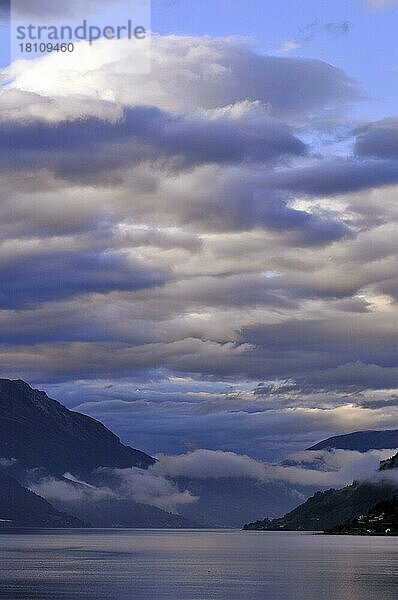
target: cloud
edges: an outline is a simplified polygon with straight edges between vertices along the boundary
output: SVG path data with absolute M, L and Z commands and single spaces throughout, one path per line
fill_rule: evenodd
M 230 452 L 213 451 L 201 449 L 187 454 L 176 456 L 158 456 L 159 462 L 151 470 L 171 478 L 217 479 L 224 478 L 251 478 L 260 482 L 277 481 L 298 486 L 341 487 L 351 483 L 355 479 L 363 480 L 373 476 L 378 469 L 380 461 L 391 455 L 391 450 L 372 450 L 365 453 L 343 450 L 322 451 L 314 452 L 307 451 L 291 455 L 280 464 L 272 464 L 259 461 L 246 456 Z
M 398 474 L 397 469 L 390 469 L 392 470 L 387 470 L 376 473 L 369 478 L 372 483 L 385 484 L 385 483 L 389 484 L 393 484 L 398 486 Z
M 132 499 L 136 502 L 151 505 L 176 514 L 182 506 L 193 503 L 198 499 L 187 490 L 181 491 L 172 482 L 157 474 L 132 468 L 133 469 L 116 469 L 111 472 L 119 479 L 118 493 L 123 497 Z
M 282 484 L 289 489 L 290 493 L 302 498 L 300 490 L 317 488 L 342 487 L 349 484 L 354 480 L 369 480 L 378 481 L 389 477 L 395 480 L 394 473 L 378 473 L 380 461 L 390 456 L 391 450 L 372 450 L 365 453 L 343 450 L 302 451 L 289 455 L 282 462 L 274 463 L 256 460 L 246 455 L 218 450 L 198 449 L 181 455 L 159 455 L 156 464 L 145 470 L 135 468 L 127 469 L 116 469 L 102 468 L 91 474 L 89 479 L 96 484 L 86 482 L 67 472 L 61 480 L 50 477 L 43 478 L 30 484 L 30 489 L 52 502 L 62 503 L 63 506 L 82 502 L 86 504 L 126 500 L 155 506 L 169 512 L 178 513 L 188 506 L 200 501 L 200 497 L 186 490 L 196 480 L 200 480 L 206 491 L 206 480 L 240 480 L 249 479 L 261 485 L 263 490 L 268 485 Z
M 57 251 L 55 249 L 49 252 L 47 248 L 40 248 L 41 244 L 30 246 L 30 253 L 5 256 L 0 260 L 0 278 L 6 281 L 0 293 L 0 308 L 20 308 L 24 306 L 31 307 L 38 303 L 87 293 L 109 293 L 116 290 L 134 290 L 163 284 L 167 278 L 166 273 L 152 272 L 124 254 L 110 251 L 96 252 L 91 250 L 78 252 L 65 250 Z
M 51 123 L 55 125 L 62 121 L 75 120 L 88 115 L 93 118 L 115 121 L 123 117 L 123 106 L 107 100 L 101 100 L 97 98 L 91 98 L 89 108 L 84 97 L 78 96 L 62 96 L 55 99 L 53 96 L 19 89 L 15 83 L 14 87 L 3 87 L 0 93 L 1 116 L 2 122 L 13 121 L 20 126 L 23 121 L 28 122 L 30 126 L 36 121 L 42 123 Z
M 336 159 L 329 161 L 324 161 L 313 166 L 306 166 L 301 169 L 291 170 L 270 175 L 265 184 L 272 188 L 290 190 L 298 194 L 307 194 L 311 196 L 327 196 L 345 194 L 384 186 L 397 185 L 398 181 L 397 166 L 396 161 L 373 161 L 369 160 L 359 161 L 352 159 Z
M 345 108 L 360 98 L 359 86 L 344 72 L 319 60 L 262 55 L 238 40 L 182 36 L 154 36 L 152 74 L 137 76 L 130 44 L 97 43 L 95 54 L 83 44 L 78 57 L 52 56 L 12 64 L 0 94 L 0 184 L 0 278 L 0 356 L 3 376 L 25 377 L 70 406 L 104 421 L 128 442 L 147 451 L 175 455 L 207 448 L 271 461 L 331 435 L 374 426 L 389 427 L 397 424 L 396 302 L 398 298 L 396 237 L 398 225 L 395 119 L 355 126 Z M 174 491 L 165 489 L 159 495 L 172 505 Z M 148 487 L 166 484 L 147 480 Z M 319 34 L 314 26 L 306 35 Z
M 0 150 L 3 170 L 16 169 L 52 169 L 56 177 L 69 180 L 90 181 L 94 177 L 98 181 L 99 173 L 136 166 L 143 162 L 169 160 L 173 169 L 181 169 L 203 164 L 226 164 L 260 162 L 277 162 L 285 155 L 304 155 L 306 150 L 304 143 L 290 133 L 287 127 L 271 119 L 266 109 L 259 103 L 245 103 L 190 115 L 174 115 L 152 107 L 139 107 L 125 108 L 122 117 L 114 122 L 92 118 L 63 121 L 57 124 L 34 121 L 30 123 L 8 122 L 0 124 Z
M 123 40 L 113 43 L 108 41 L 98 41 L 94 55 L 88 44 L 79 49 L 79 58 L 73 56 L 59 60 L 54 54 L 37 61 L 19 61 L 12 66 L 9 75 L 11 83 L 6 87 L 57 99 L 66 96 L 94 100 L 93 109 L 97 111 L 97 100 L 108 101 L 127 106 L 156 106 L 161 110 L 186 111 L 201 109 L 214 109 L 247 101 L 259 101 L 270 106 L 271 116 L 291 119 L 339 107 L 360 97 L 357 85 L 339 69 L 319 60 L 265 56 L 257 54 L 246 45 L 227 39 L 217 39 L 182 36 L 153 36 L 152 41 L 152 67 L 150 76 L 136 74 L 134 64 L 139 58 L 135 47 Z M 90 115 L 91 105 L 86 103 L 84 114 Z
M 35 493 L 45 498 L 50 502 L 78 502 L 82 501 L 87 502 L 94 502 L 101 501 L 108 498 L 114 498 L 118 495 L 109 488 L 99 488 L 77 479 L 72 474 L 65 474 L 62 480 L 49 476 L 29 484 L 29 489 Z
M 279 51 L 283 53 L 295 50 L 312 41 L 318 36 L 327 35 L 335 37 L 339 37 L 348 35 L 352 28 L 353 24 L 347 21 L 339 23 L 331 22 L 320 22 L 319 20 L 315 20 L 301 29 L 299 34 L 295 39 L 285 41 Z
M 394 160 L 398 159 L 398 118 L 392 118 L 370 124 L 359 130 L 355 146 L 355 151 L 358 156 L 367 158 L 368 157 L 390 160 Z
M 84 386 L 86 402 L 78 404 L 79 392 L 69 398 L 69 403 L 83 412 L 101 420 L 109 427 L 119 433 L 124 441 L 147 451 L 166 454 L 185 454 L 201 448 L 244 454 L 257 459 L 272 461 L 298 451 L 332 435 L 367 429 L 385 429 L 393 427 L 398 419 L 397 405 L 385 406 L 383 399 L 393 397 L 397 390 L 350 392 L 304 390 L 299 386 L 292 393 L 281 390 L 280 394 L 270 397 L 260 397 L 250 392 L 227 391 L 228 383 L 218 382 L 218 388 L 210 381 L 206 383 L 193 379 L 191 384 L 183 378 L 179 385 L 170 385 L 165 380 L 150 384 L 144 383 L 153 373 L 142 372 L 142 380 L 135 383 L 125 381 L 124 387 L 116 384 L 113 389 L 101 389 L 99 382 Z M 63 384 L 66 390 L 71 388 L 71 384 Z M 366 406 L 368 401 L 373 401 L 371 407 Z
M 391 450 L 371 450 L 365 453 L 343 450 L 331 450 L 333 451 L 309 452 L 304 452 L 294 455 L 287 460 L 282 467 L 278 466 L 274 468 L 272 475 L 292 484 L 309 485 L 328 487 L 342 487 L 350 484 L 355 480 L 364 480 L 374 477 L 379 467 L 380 461 L 391 455 Z
M 350 233 L 344 223 L 338 222 L 326 213 L 319 215 L 290 207 L 288 195 L 271 189 L 274 180 L 270 174 L 271 185 L 253 178 L 253 171 L 243 168 L 221 169 L 213 165 L 198 168 L 160 181 L 155 193 L 149 190 L 135 208 L 141 219 L 150 217 L 149 211 L 155 209 L 159 225 L 169 226 L 173 223 L 190 230 L 216 232 L 251 230 L 259 227 L 287 233 L 305 245 L 329 243 Z M 275 175 L 275 179 L 282 179 L 282 174 Z
M 264 479 L 265 473 L 265 469 L 263 464 L 248 457 L 231 452 L 225 452 L 200 449 L 191 453 L 178 456 L 158 456 L 159 461 L 152 470 L 156 472 L 171 477 L 188 477 L 201 479 L 212 478 L 232 478 L 249 477 L 260 480 Z
M 96 475 L 105 476 L 110 485 L 98 484 L 94 485 L 75 477 L 73 474 L 67 473 L 60 479 L 49 476 L 30 483 L 29 488 L 37 494 L 52 502 L 71 503 L 84 502 L 85 504 L 116 500 L 131 500 L 138 503 L 148 504 L 176 514 L 181 506 L 195 502 L 196 498 L 187 491 L 179 491 L 174 483 L 157 474 L 135 468 L 127 469 L 107 469 L 103 468 L 96 474 L 92 474 L 89 478 L 96 480 Z

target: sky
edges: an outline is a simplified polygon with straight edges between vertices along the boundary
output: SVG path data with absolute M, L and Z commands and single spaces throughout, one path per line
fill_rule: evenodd
M 1 73 L 0 108 L 0 376 L 24 379 L 70 407 L 100 419 L 128 443 L 147 452 L 174 455 L 205 450 L 232 452 L 267 461 L 299 451 L 330 435 L 362 429 L 398 427 L 398 243 L 398 119 L 396 114 L 398 2 L 379 1 L 245 0 L 181 1 L 157 0 L 152 3 L 152 52 L 150 73 L 137 73 L 138 51 L 127 39 L 82 45 L 77 56 L 57 53 L 13 62 Z M 33 3 L 45 18 L 52 5 L 44 0 Z

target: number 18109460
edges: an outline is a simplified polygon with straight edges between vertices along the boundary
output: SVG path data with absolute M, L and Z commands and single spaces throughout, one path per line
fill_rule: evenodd
M 44 43 L 45 42 L 39 43 L 25 42 L 19 44 L 19 48 L 22 53 L 45 53 L 56 52 L 69 53 L 73 52 L 75 47 L 73 43 L 60 43 L 62 44 Z

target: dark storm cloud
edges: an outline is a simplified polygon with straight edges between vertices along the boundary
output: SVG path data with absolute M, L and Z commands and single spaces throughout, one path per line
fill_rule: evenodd
M 2 169 L 17 168 L 53 168 L 58 176 L 68 179 L 80 175 L 81 179 L 90 174 L 97 176 L 104 170 L 111 170 L 134 165 L 144 161 L 178 158 L 182 168 L 200 164 L 212 163 L 229 164 L 245 162 L 260 162 L 276 160 L 285 155 L 304 155 L 306 150 L 305 145 L 290 133 L 286 127 L 267 118 L 250 119 L 234 118 L 227 114 L 187 116 L 178 116 L 167 113 L 155 107 L 136 107 L 125 109 L 123 119 L 113 123 L 95 118 L 90 118 L 53 124 L 38 121 L 24 124 L 8 122 L 0 125 L 0 150 L 2 154 Z
M 79 294 L 98 293 L 107 293 L 117 290 L 134 290 L 163 284 L 166 279 L 166 273 L 152 271 L 137 262 L 131 261 L 123 253 L 84 251 L 79 252 L 67 251 L 52 251 L 48 252 L 44 250 L 31 255 L 15 256 L 0 260 L 0 279 L 2 283 L 0 293 L 0 308 L 19 308 L 47 301 L 55 301 Z
M 300 246 L 325 245 L 337 240 L 351 235 L 350 228 L 325 210 L 322 214 L 312 213 L 289 206 L 290 193 L 269 188 L 267 176 L 256 177 L 252 169 L 244 167 L 221 170 L 212 166 L 180 174 L 180 178 L 166 175 L 159 185 L 160 189 L 142 196 L 131 209 L 133 213 L 150 218 L 155 218 L 167 225 L 178 224 L 190 230 L 198 231 L 219 232 L 249 231 L 258 228 L 264 228 L 289 236 L 291 245 L 295 243 Z
M 309 320 L 297 321 L 288 321 L 281 324 L 264 327 L 258 326 L 244 330 L 241 341 L 255 346 L 253 365 L 262 357 L 264 362 L 263 373 L 271 377 L 287 377 L 316 389 L 365 389 L 369 387 L 385 389 L 398 387 L 398 359 L 395 352 L 398 330 L 385 319 L 372 315 L 355 314 L 348 318 L 333 319 L 333 328 L 330 320 L 314 321 Z
M 209 210 L 202 216 L 201 220 L 206 219 L 214 225 L 208 224 L 211 229 L 215 226 L 222 230 L 248 230 L 258 227 L 264 227 L 275 231 L 291 233 L 298 244 L 303 246 L 324 245 L 350 235 L 350 230 L 345 224 L 300 210 L 294 209 L 288 206 L 288 199 L 283 196 L 251 186 L 252 182 L 248 181 L 247 185 L 237 183 L 233 189 L 227 186 L 224 192 L 226 201 L 218 206 L 209 206 Z
M 375 409 L 381 409 L 398 408 L 398 397 L 388 398 L 390 399 L 368 400 L 361 400 L 360 405 L 366 408 Z
M 274 188 L 288 190 L 292 192 L 314 195 L 337 195 L 359 191 L 377 187 L 398 184 L 398 163 L 393 161 L 366 160 L 360 161 L 352 159 L 344 160 L 339 160 L 326 160 L 313 166 L 280 172 L 269 177 L 266 184 Z
M 80 304 L 80 314 L 75 305 L 72 307 L 56 305 L 51 308 L 47 305 L 21 308 L 17 311 L 3 311 L 3 316 L 0 322 L 0 335 L 3 345 L 9 344 L 25 346 L 32 343 L 39 344 L 51 342 L 74 342 L 84 339 L 89 342 L 95 342 L 116 341 L 117 334 L 112 332 L 96 315 L 90 313 L 89 303 L 85 304 L 80 299 L 76 299 Z M 142 341 L 138 335 L 136 341 Z M 45 328 L 41 325 L 45 321 Z
M 350 229 L 343 223 L 337 222 L 331 219 L 323 218 L 313 214 L 289 208 L 286 203 L 282 201 L 279 205 L 275 202 L 271 204 L 264 202 L 259 211 L 260 217 L 257 222 L 258 225 L 263 225 L 272 229 L 283 231 L 292 231 L 296 233 L 297 243 L 303 246 L 320 245 L 325 245 L 342 238 L 350 235 Z
M 356 319 L 350 325 L 342 318 L 331 330 L 329 321 L 317 322 L 289 322 L 265 327 L 260 324 L 244 330 L 238 342 L 203 340 L 188 337 L 173 341 L 147 341 L 140 345 L 139 340 L 132 339 L 130 344 L 117 341 L 109 342 L 58 344 L 42 344 L 34 347 L 35 365 L 35 379 L 46 373 L 60 379 L 73 379 L 73 373 L 79 372 L 80 378 L 126 376 L 132 371 L 150 369 L 156 366 L 176 373 L 216 380 L 292 378 L 297 382 L 298 388 L 337 390 L 367 389 L 367 387 L 393 389 L 397 384 L 398 363 L 395 351 L 397 335 L 396 327 L 380 330 L 380 322 L 375 319 L 369 321 L 366 316 L 356 314 Z M 27 356 L 23 347 L 9 346 L 2 354 L 3 365 L 6 369 L 7 353 L 15 362 Z
M 355 151 L 358 156 L 363 157 L 368 157 L 386 159 L 398 159 L 398 118 L 385 119 L 386 120 L 371 124 L 361 130 L 358 134 L 355 146 Z
M 140 373 L 136 379 L 125 379 L 102 381 L 83 381 L 49 385 L 50 395 L 60 399 L 69 406 L 100 419 L 122 435 L 124 441 L 156 453 L 186 452 L 201 448 L 233 450 L 261 458 L 273 459 L 289 452 L 299 451 L 327 437 L 332 433 L 347 432 L 360 428 L 383 428 L 391 421 L 382 403 L 369 411 L 366 402 L 376 402 L 376 396 L 359 396 L 363 404 L 362 408 L 350 405 L 358 396 L 339 394 L 307 394 L 303 398 L 298 390 L 296 397 L 279 381 L 280 397 L 275 392 L 275 398 L 258 398 L 251 392 L 240 392 L 232 385 L 206 381 L 169 378 L 167 372 L 153 372 Z
M 330 406 L 324 409 L 317 408 L 307 409 L 300 408 L 261 410 L 254 412 L 246 412 L 244 408 L 229 411 L 220 407 L 219 412 L 208 414 L 199 414 L 188 404 L 169 403 L 162 405 L 148 401 L 144 404 L 113 401 L 81 404 L 78 409 L 96 418 L 101 418 L 109 426 L 121 432 L 124 440 L 138 442 L 145 449 L 155 446 L 157 452 L 170 453 L 171 448 L 176 448 L 176 454 L 199 448 L 229 451 L 239 448 L 239 452 L 260 458 L 273 457 L 284 452 L 298 451 L 326 437 L 328 431 L 340 432 L 354 430 L 363 426 L 382 426 L 388 421 L 381 413 L 364 410 L 363 414 L 356 410 Z M 170 430 L 170 417 L 173 422 L 172 436 Z

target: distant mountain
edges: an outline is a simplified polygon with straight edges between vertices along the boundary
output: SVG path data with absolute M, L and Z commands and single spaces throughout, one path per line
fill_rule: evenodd
M 381 502 L 389 501 L 398 494 L 398 472 L 396 468 L 398 464 L 398 453 L 390 459 L 380 463 L 380 473 L 391 470 L 397 476 L 395 481 L 391 473 L 386 473 L 386 477 L 374 482 L 370 481 L 356 482 L 339 490 L 333 489 L 322 492 L 318 492 L 304 503 L 282 517 L 277 519 L 267 518 L 246 524 L 243 529 L 250 530 L 316 530 L 320 531 L 329 530 L 356 519 L 362 515 L 366 515 L 374 506 Z
M 53 528 L 80 527 L 86 526 L 82 521 L 57 510 L 44 499 L 23 487 L 13 478 L 5 474 L 0 471 L 0 527 L 49 527 Z
M 263 507 L 267 506 L 268 516 L 278 516 L 297 506 L 303 496 L 294 489 L 282 482 L 260 482 L 249 477 L 192 479 L 185 477 L 181 477 L 173 479 L 181 490 L 187 490 L 194 496 L 198 498 L 196 502 L 182 506 L 180 510 L 182 515 L 195 521 L 217 527 L 241 527 L 243 522 L 248 519 L 254 520 L 263 517 Z M 315 492 L 314 488 L 302 488 L 305 495 Z
M 398 496 L 394 496 L 391 500 L 381 502 L 368 511 L 366 515 L 361 515 L 356 519 L 350 520 L 327 531 L 327 533 L 337 534 L 374 535 L 398 535 Z
M 119 438 L 99 422 L 90 417 L 67 409 L 56 401 L 49 398 L 44 392 L 32 389 L 28 384 L 20 380 L 14 381 L 0 379 L 0 458 L 15 459 L 20 468 L 41 468 L 53 474 L 61 475 L 67 471 L 77 474 L 83 474 L 99 467 L 112 467 L 125 468 L 134 466 L 144 468 L 156 463 L 154 459 L 144 453 L 124 445 L 120 442 Z
M 311 451 L 327 449 L 334 449 L 355 450 L 361 452 L 366 452 L 373 449 L 398 449 L 398 430 L 386 430 L 384 431 L 370 430 L 368 431 L 361 431 L 348 434 L 331 437 L 314 445 L 307 449 Z
M 197 522 L 176 514 L 169 513 L 156 507 L 134 502 L 128 499 L 118 498 L 109 498 L 88 503 L 83 500 L 80 501 L 62 502 L 53 501 L 53 505 L 61 510 L 66 510 L 77 516 L 84 521 L 90 523 L 93 527 L 106 528 L 116 528 L 120 527 L 131 528 L 171 528 L 175 529 L 188 528 L 199 528 Z

